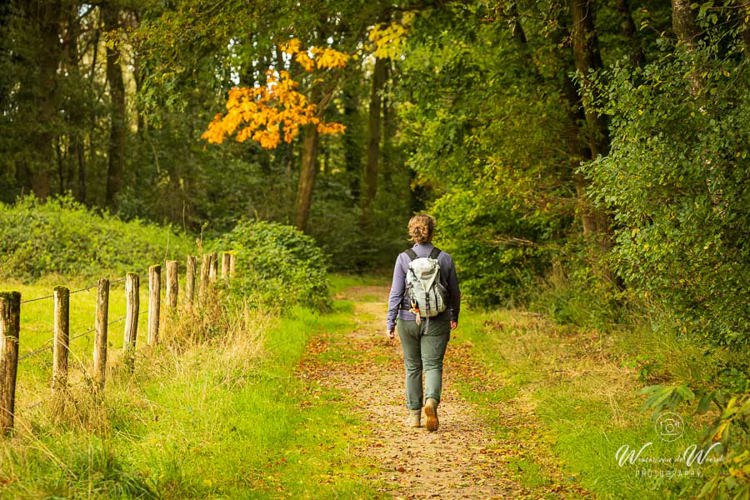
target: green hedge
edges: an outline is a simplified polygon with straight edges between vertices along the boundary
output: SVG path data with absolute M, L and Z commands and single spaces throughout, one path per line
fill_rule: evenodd
M 327 260 L 325 255 L 312 238 L 290 226 L 262 221 L 251 221 L 243 220 L 230 232 L 218 239 L 213 245 L 218 251 L 231 249 L 237 254 L 237 274 L 232 283 L 233 290 L 266 306 L 285 307 L 298 304 L 320 310 L 328 310 L 331 305 L 327 276 Z
M 433 204 L 433 212 L 437 220 L 436 246 L 451 254 L 456 263 L 463 299 L 469 304 L 482 307 L 499 305 L 508 306 L 518 305 L 526 300 L 536 281 L 549 265 L 551 247 L 547 245 L 545 231 L 550 224 L 544 221 L 535 220 L 514 209 L 511 203 L 493 199 L 493 194 L 486 191 L 457 190 L 444 195 Z
M 0 204 L 0 278 L 13 278 L 30 281 L 48 274 L 82 277 L 93 277 L 108 273 L 121 275 L 127 272 L 143 271 L 150 265 L 161 262 L 168 258 L 181 259 L 193 250 L 191 240 L 186 234 L 136 220 L 127 222 L 106 213 L 97 213 L 68 197 L 55 198 L 44 202 L 30 196 L 20 199 L 14 205 Z

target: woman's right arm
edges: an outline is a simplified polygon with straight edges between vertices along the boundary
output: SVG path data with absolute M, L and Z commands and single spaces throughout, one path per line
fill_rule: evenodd
M 396 260 L 394 268 L 392 282 L 389 297 L 387 318 L 386 325 L 386 331 L 388 336 L 392 338 L 394 334 L 397 314 L 402 301 L 405 287 L 405 272 L 401 263 L 401 254 Z

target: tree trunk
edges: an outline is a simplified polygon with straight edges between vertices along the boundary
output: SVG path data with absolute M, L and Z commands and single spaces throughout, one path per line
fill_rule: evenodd
M 602 68 L 602 61 L 598 46 L 598 40 L 594 25 L 594 10 L 592 0 L 571 0 L 570 4 L 572 24 L 571 29 L 571 39 L 575 64 L 580 80 L 580 99 L 586 124 L 585 139 L 588 149 L 588 159 L 594 159 L 598 156 L 608 154 L 610 144 L 608 126 L 604 117 L 600 115 L 594 107 L 598 92 L 591 80 L 591 72 Z M 578 174 L 573 174 L 580 202 L 580 208 L 584 234 L 587 239 L 592 240 L 604 251 L 609 250 L 613 245 L 611 230 L 611 217 L 603 210 L 594 208 L 586 198 L 587 180 Z M 611 271 L 605 269 L 604 274 L 613 279 Z
M 11 7 L 10 2 L 4 0 L 0 2 L 0 33 L 6 34 L 11 17 Z M 0 109 L 4 110 L 7 106 L 6 103 L 9 98 L 10 91 L 12 84 L 8 79 L 2 78 L 0 81 Z
M 296 207 L 296 227 L 302 231 L 307 229 L 311 206 L 315 174 L 317 170 L 317 163 L 318 135 L 317 128 L 313 125 L 309 125 L 305 128 L 302 140 L 302 163 L 298 188 Z
M 672 23 L 673 29 L 678 41 L 678 45 L 682 45 L 689 49 L 693 49 L 699 32 L 694 20 L 690 7 L 692 1 L 688 0 L 672 0 Z
M 677 39 L 677 47 L 690 52 L 694 51 L 696 47 L 696 41 L 699 35 L 699 31 L 697 26 L 694 21 L 690 6 L 692 2 L 685 0 L 672 0 L 672 22 L 673 30 Z M 694 69 L 687 75 L 690 85 L 690 94 L 694 97 L 698 96 L 701 90 L 704 85 L 698 69 Z
M 644 66 L 645 58 L 640 42 L 637 36 L 637 30 L 630 9 L 630 0 L 616 0 L 616 8 L 620 15 L 621 19 L 621 30 L 627 41 L 630 46 L 630 59 L 632 64 L 637 67 Z
M 68 110 L 69 122 L 71 130 L 67 158 L 68 164 L 67 177 L 70 189 L 76 193 L 76 199 L 82 203 L 86 203 L 85 168 L 84 141 L 82 131 L 86 124 L 86 117 L 84 112 L 76 106 Z M 67 17 L 68 28 L 64 42 L 65 52 L 65 62 L 67 71 L 78 79 L 81 75 L 79 67 L 80 57 L 78 40 L 80 35 L 80 18 L 77 4 L 71 4 L 68 8 Z M 77 177 L 78 183 L 74 183 Z
M 36 80 L 22 79 L 20 102 L 34 102 L 36 130 L 29 139 L 30 151 L 29 162 L 22 166 L 21 177 L 26 185 L 40 198 L 46 198 L 50 193 L 50 181 L 55 143 L 55 127 L 54 123 L 57 118 L 57 74 L 61 56 L 60 25 L 62 14 L 62 6 L 60 0 L 21 2 L 21 8 L 25 19 L 31 26 L 38 26 L 39 34 L 39 46 L 36 60 L 26 62 L 39 70 Z M 34 74 L 33 70 L 28 74 Z
M 592 211 L 591 203 L 586 194 L 588 185 L 585 177 L 576 171 L 581 162 L 591 159 L 591 152 L 581 138 L 582 132 L 579 123 L 585 123 L 585 117 L 577 91 L 572 80 L 565 74 L 563 78 L 563 96 L 567 102 L 568 114 L 566 137 L 567 147 L 571 154 L 570 161 L 570 171 L 573 183 L 575 185 L 577 200 L 577 211 L 581 220 L 583 234 L 586 239 L 590 239 L 597 231 L 596 219 Z
M 517 44 L 525 49 L 527 45 L 527 37 L 521 24 L 516 2 L 514 1 L 506 3 L 503 14 L 506 16 L 511 27 L 511 33 L 513 38 Z
M 111 102 L 111 117 L 108 153 L 108 165 L 106 189 L 106 205 L 113 210 L 117 209 L 119 196 L 123 186 L 124 164 L 125 156 L 126 121 L 125 92 L 122 71 L 120 64 L 120 53 L 116 43 L 114 47 L 108 42 L 106 50 L 106 73 L 109 86 Z M 119 29 L 119 8 L 108 1 L 101 6 L 105 30 L 110 33 L 114 32 Z
M 363 180 L 362 215 L 360 223 L 363 230 L 367 229 L 371 221 L 372 215 L 372 209 L 377 192 L 378 169 L 380 153 L 382 114 L 382 93 L 386 78 L 386 59 L 377 58 L 374 65 L 371 94 L 369 108 L 369 136 L 367 154 L 367 160 Z
M 50 170 L 53 153 L 53 145 L 55 141 L 54 122 L 57 117 L 57 100 L 56 96 L 57 74 L 61 56 L 60 35 L 60 24 L 62 13 L 62 6 L 59 0 L 44 2 L 45 11 L 42 15 L 41 33 L 43 46 L 40 59 L 41 79 L 39 114 L 44 117 L 43 128 L 38 138 L 37 153 L 41 155 L 40 162 L 36 167 L 32 179 L 32 188 L 37 195 L 44 198 L 51 194 L 50 187 Z
M 345 168 L 349 178 L 350 193 L 352 198 L 355 203 L 359 202 L 361 189 L 362 175 L 361 153 L 358 142 L 359 136 L 359 122 L 358 118 L 359 100 L 356 87 L 358 82 L 358 78 L 351 78 L 344 84 L 343 95 L 343 122 L 346 127 L 346 131 L 342 138 L 343 144 Z
M 394 142 L 396 128 L 395 117 L 395 110 L 393 106 L 393 101 L 386 98 L 391 94 L 386 90 L 382 98 L 383 132 L 381 169 L 383 173 L 383 182 L 385 189 L 391 191 L 393 188 L 393 181 L 392 177 L 394 172 L 395 155 Z M 386 84 L 393 88 L 393 69 L 387 60 L 385 75 L 385 80 Z
M 591 152 L 591 157 L 595 158 L 599 155 L 607 155 L 609 148 L 609 136 L 606 121 L 594 108 L 597 95 L 597 91 L 591 80 L 591 72 L 603 67 L 598 45 L 598 40 L 594 26 L 594 12 L 592 0 L 571 0 L 571 15 L 572 19 L 571 38 L 576 69 L 580 77 L 581 99 L 588 129 L 586 140 Z

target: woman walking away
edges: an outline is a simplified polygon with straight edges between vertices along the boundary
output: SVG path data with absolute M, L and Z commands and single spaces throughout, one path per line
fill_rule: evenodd
M 426 418 L 425 425 L 429 431 L 436 431 L 439 425 L 437 411 L 441 396 L 443 359 L 450 336 L 450 331 L 457 327 L 460 308 L 460 292 L 454 264 L 450 255 L 438 249 L 431 244 L 435 225 L 434 218 L 420 213 L 411 218 L 407 227 L 414 246 L 398 255 L 395 265 L 389 299 L 386 329 L 387 338 L 394 339 L 396 325 L 403 350 L 405 370 L 406 404 L 409 411 L 408 424 L 413 427 L 420 427 L 423 404 Z M 422 381 L 424 373 L 424 394 Z

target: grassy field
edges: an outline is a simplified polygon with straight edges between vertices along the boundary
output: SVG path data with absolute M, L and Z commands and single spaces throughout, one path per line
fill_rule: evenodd
M 296 371 L 310 337 L 321 331 L 332 332 L 348 327 L 352 308 L 341 302 L 333 313 L 322 316 L 303 309 L 293 309 L 282 319 L 246 309 L 235 311 L 217 322 L 222 332 L 198 343 L 167 342 L 155 349 L 140 349 L 135 375 L 114 366 L 102 400 L 91 396 L 84 385 L 73 382 L 64 407 L 49 398 L 46 361 L 35 362 L 19 373 L 20 399 L 27 391 L 46 396 L 42 405 L 17 414 L 17 435 L 0 443 L 0 497 L 103 497 L 134 496 L 176 498 L 293 496 L 297 497 L 374 496 L 373 486 L 364 480 L 370 464 L 353 454 L 362 432 L 342 398 L 331 390 L 312 390 Z M 22 334 L 29 340 L 22 352 L 40 345 L 46 340 L 48 317 L 42 300 L 25 309 Z M 93 313 L 93 292 L 79 293 L 71 330 L 87 329 Z M 5 286 L 23 292 L 24 299 L 44 295 L 50 288 Z M 83 341 L 72 348 L 89 356 L 91 344 Z M 117 318 L 118 312 L 114 290 L 111 318 Z M 120 335 L 112 335 L 113 349 L 121 345 Z M 181 325 L 167 335 L 179 336 Z M 48 361 L 48 354 L 36 357 Z
M 54 280 L 48 279 L 43 283 L 28 285 L 12 282 L 2 283 L 0 289 L 20 292 L 22 299 L 19 341 L 19 361 L 17 381 L 17 413 L 23 413 L 25 408 L 35 404 L 47 396 L 52 367 L 53 305 L 51 295 L 55 285 Z M 95 284 L 82 281 L 66 282 L 66 286 L 73 292 L 70 297 L 70 365 L 73 379 L 78 379 L 90 369 L 93 354 L 94 336 L 92 330 L 94 326 L 97 290 Z M 125 306 L 124 282 L 111 284 L 110 300 L 108 346 L 114 359 L 121 350 L 123 342 Z M 142 341 L 146 336 L 147 287 L 141 286 L 141 314 L 139 320 L 139 331 Z

